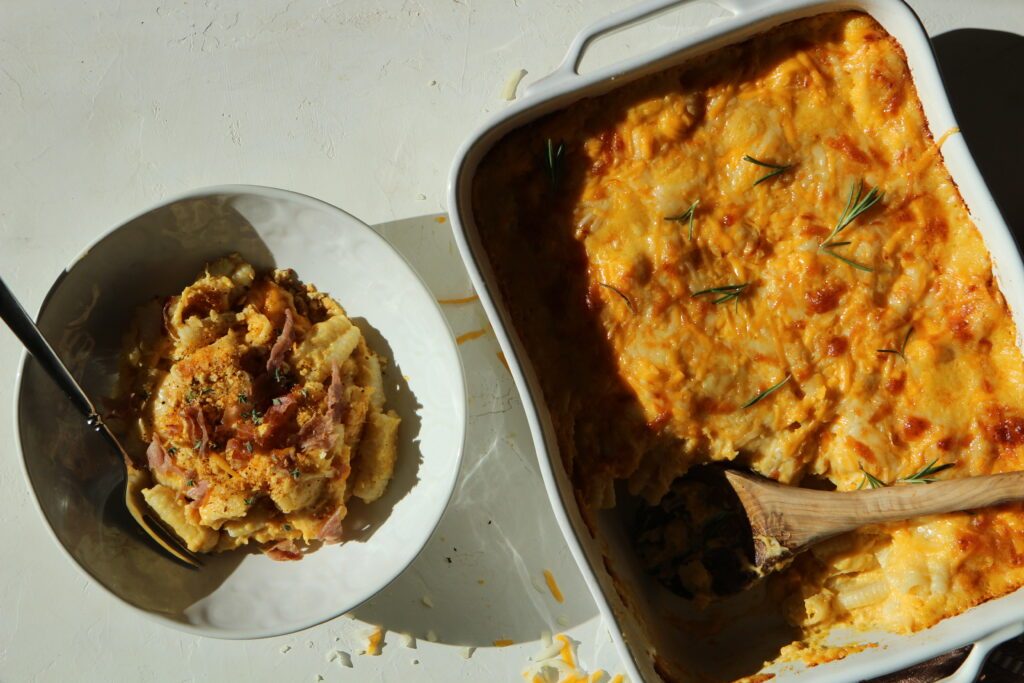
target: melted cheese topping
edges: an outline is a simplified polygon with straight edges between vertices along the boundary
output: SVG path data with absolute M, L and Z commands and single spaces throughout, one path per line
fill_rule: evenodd
M 845 491 L 865 485 L 867 473 L 888 484 L 910 476 L 931 463 L 955 465 L 936 476 L 959 477 L 1024 469 L 1024 367 L 1013 322 L 992 273 L 989 255 L 931 137 L 902 50 L 877 22 L 864 14 L 844 13 L 805 19 L 569 107 L 507 135 L 488 153 L 475 178 L 473 205 L 479 229 L 509 310 L 543 387 L 563 459 L 584 509 L 613 506 L 618 479 L 653 505 L 690 466 L 709 461 L 733 461 L 784 483 L 798 485 L 812 474 Z M 1024 584 L 1024 517 L 1018 505 L 864 529 L 821 545 L 776 579 L 788 616 L 808 638 L 838 624 L 906 631 L 918 629 Z M 822 249 L 858 187 L 883 192 L 881 200 L 850 222 L 831 249 Z M 743 284 L 738 296 L 719 303 L 701 290 Z M 772 170 L 743 157 L 789 168 L 758 184 Z M 750 401 L 789 377 L 785 384 L 751 405 Z

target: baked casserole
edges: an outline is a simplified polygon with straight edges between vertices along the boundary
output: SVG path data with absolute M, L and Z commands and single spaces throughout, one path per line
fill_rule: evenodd
M 153 485 L 142 492 L 147 503 L 196 552 L 223 552 L 255 541 L 275 560 L 299 559 L 311 546 L 342 541 L 342 525 L 351 496 L 370 503 L 382 496 L 393 473 L 397 454 L 398 415 L 386 409 L 380 360 L 338 303 L 311 285 L 304 285 L 290 269 L 259 274 L 236 254 L 212 262 L 182 293 L 143 311 L 127 345 L 121 387 L 122 401 L 144 443 Z
M 476 224 L 511 317 L 543 388 L 562 459 L 583 514 L 617 505 L 622 489 L 655 507 L 691 467 L 726 461 L 786 484 L 852 490 L 867 486 L 926 485 L 929 480 L 1024 470 L 1024 366 L 1013 321 L 992 272 L 989 255 L 931 135 L 901 47 L 873 18 L 847 11 L 800 20 L 558 111 L 505 135 L 487 154 L 474 177 L 472 205 Z M 907 632 L 918 630 L 1024 585 L 1024 508 L 1010 505 L 863 528 L 819 545 L 770 580 L 786 618 L 799 630 L 794 646 L 808 653 L 836 626 Z M 705 567 L 690 567 L 695 586 L 712 584 Z

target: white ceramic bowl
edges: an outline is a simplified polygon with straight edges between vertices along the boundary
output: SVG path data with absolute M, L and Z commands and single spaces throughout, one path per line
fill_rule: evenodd
M 194 278 L 205 262 L 235 250 L 258 267 L 286 266 L 339 301 L 388 364 L 385 374 L 389 405 L 401 414 L 400 447 L 395 476 L 383 498 L 369 506 L 353 505 L 346 521 L 347 542 L 322 548 L 298 562 L 277 563 L 258 553 L 235 552 L 209 557 L 201 571 L 188 570 L 149 548 L 131 525 L 114 522 L 118 496 L 106 503 L 120 473 L 114 459 L 31 358 L 22 359 L 14 418 L 26 475 L 54 536 L 73 561 L 114 596 L 175 628 L 216 637 L 248 638 L 278 635 L 306 628 L 346 612 L 379 592 L 414 560 L 437 525 L 454 488 L 462 454 L 466 415 L 464 379 L 454 340 L 436 302 L 410 265 L 370 228 L 341 210 L 306 196 L 271 188 L 227 186 L 193 192 L 143 213 L 94 242 L 54 283 L 38 313 L 39 326 L 92 398 L 108 396 L 116 374 L 122 335 L 137 305 L 155 296 L 177 293 Z

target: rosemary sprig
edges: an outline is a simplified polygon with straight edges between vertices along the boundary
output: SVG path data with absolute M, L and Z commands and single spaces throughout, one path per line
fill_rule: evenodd
M 935 458 L 933 461 L 917 472 L 911 475 L 897 479 L 895 483 L 926 484 L 938 481 L 932 476 L 955 466 L 955 463 L 945 463 L 937 466 L 938 458 Z M 863 473 L 865 478 L 858 487 L 858 490 L 863 488 L 864 484 L 868 483 L 872 489 L 886 487 L 891 485 L 884 482 L 867 472 L 861 464 L 860 468 Z
M 791 380 L 791 375 L 787 375 L 785 378 L 776 384 L 761 392 L 745 403 L 740 407 L 745 409 L 752 406 L 776 391 L 786 384 Z
M 688 225 L 688 239 L 693 239 L 693 233 L 694 223 L 695 217 L 695 213 L 700 203 L 700 199 L 698 198 L 682 213 L 675 216 L 666 217 L 665 220 L 669 220 L 679 222 L 686 222 Z
M 603 282 L 599 282 L 598 285 L 612 291 L 622 298 L 634 315 L 638 314 L 634 303 L 628 296 L 615 286 Z
M 557 147 L 551 138 L 547 138 L 546 143 L 544 159 L 552 189 L 556 188 L 559 178 L 565 151 L 565 147 L 563 142 L 558 142 Z
M 869 484 L 871 489 L 883 488 L 889 486 L 876 477 L 865 470 L 861 464 L 860 469 L 864 475 L 864 479 L 858 487 L 858 489 L 862 489 L 865 483 Z
M 728 285 L 701 290 L 693 293 L 691 296 L 696 297 L 708 294 L 722 294 L 711 302 L 714 304 L 721 304 L 738 298 L 749 285 L 749 282 L 735 285 Z
M 884 195 L 877 187 L 871 188 L 865 193 L 863 179 L 851 186 L 850 195 L 846 206 L 829 236 L 818 246 L 820 252 L 833 257 L 857 269 L 868 272 L 873 272 L 872 268 L 842 256 L 834 251 L 835 248 L 850 245 L 851 241 L 835 241 L 836 237 L 858 217 L 880 201 Z
M 954 467 L 956 463 L 946 463 L 936 466 L 938 457 L 921 470 L 912 475 L 899 479 L 908 483 L 931 483 L 937 480 L 931 476 L 937 473 Z
M 765 162 L 748 155 L 744 155 L 742 160 L 765 168 L 774 169 L 753 183 L 754 187 L 794 167 L 794 164 L 782 165 Z
M 876 352 L 881 353 L 898 355 L 901 358 L 906 362 L 905 352 L 908 341 L 913 331 L 912 325 L 907 331 L 900 347 L 898 350 L 894 349 L 877 349 Z

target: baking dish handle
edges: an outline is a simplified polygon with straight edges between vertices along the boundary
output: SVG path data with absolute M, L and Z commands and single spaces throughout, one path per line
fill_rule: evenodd
M 529 97 L 543 90 L 547 90 L 579 75 L 578 68 L 584 53 L 591 43 L 598 38 L 626 28 L 632 25 L 651 18 L 674 7 L 709 0 L 646 0 L 626 9 L 612 14 L 587 26 L 576 35 L 560 65 L 548 75 L 527 86 L 524 90 L 524 96 Z M 710 0 L 711 3 L 739 15 L 779 0 Z
M 1024 630 L 1024 622 L 1019 622 L 1003 628 L 975 642 L 968 656 L 957 670 L 949 676 L 940 680 L 936 683 L 972 683 L 977 679 L 984 664 L 991 650 L 995 647 L 1021 634 Z

